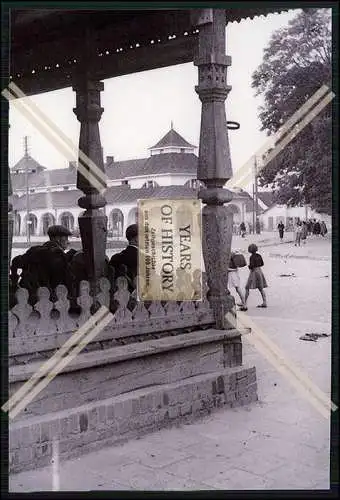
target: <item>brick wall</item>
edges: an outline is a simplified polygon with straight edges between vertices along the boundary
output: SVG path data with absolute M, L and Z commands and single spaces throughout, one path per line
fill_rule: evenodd
M 165 384 L 137 390 L 131 392 L 51 414 L 33 417 L 12 423 L 9 430 L 10 438 L 10 471 L 15 472 L 50 465 L 52 458 L 52 438 L 59 440 L 60 459 L 72 458 L 107 445 L 118 444 L 126 440 L 175 423 L 209 413 L 215 408 L 232 407 L 249 403 L 257 400 L 256 368 L 236 367 L 223 369 L 218 372 L 198 375 L 169 384 Z

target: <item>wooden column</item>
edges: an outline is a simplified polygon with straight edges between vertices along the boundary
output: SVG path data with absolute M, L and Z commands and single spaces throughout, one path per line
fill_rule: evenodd
M 233 327 L 233 322 L 228 319 L 228 312 L 235 316 L 235 302 L 228 289 L 228 266 L 231 246 L 233 218 L 232 214 L 224 204 L 232 201 L 232 193 L 222 187 L 232 176 L 232 172 L 225 107 L 225 101 L 231 87 L 227 85 L 227 69 L 231 64 L 231 58 L 225 55 L 226 19 L 225 9 L 204 9 L 193 12 L 192 22 L 199 30 L 197 53 L 193 62 L 198 68 L 198 84 L 195 88 L 202 103 L 198 171 L 198 178 L 206 187 L 200 190 L 199 195 L 203 202 L 202 221 L 202 239 L 203 255 L 208 279 L 209 299 L 215 315 L 216 329 L 228 329 Z
M 105 198 L 101 192 L 101 188 L 106 188 L 106 178 L 99 129 L 99 121 L 104 110 L 100 104 L 100 93 L 104 88 L 103 82 L 91 81 L 86 74 L 79 76 L 73 88 L 76 93 L 76 106 L 73 110 L 80 124 L 79 150 L 85 154 L 93 163 L 96 167 L 92 167 L 79 155 L 78 161 L 77 186 L 85 195 L 78 200 L 78 205 L 85 210 L 78 218 L 80 232 L 85 259 L 90 281 L 93 288 L 98 279 L 105 275 L 105 260 L 107 233 L 107 218 L 101 210 L 106 204 Z M 94 178 L 98 181 L 93 183 Z

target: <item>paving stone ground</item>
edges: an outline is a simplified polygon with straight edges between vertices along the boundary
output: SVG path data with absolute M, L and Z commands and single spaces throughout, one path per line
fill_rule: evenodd
M 59 473 L 60 490 L 69 491 L 108 490 L 235 490 L 328 489 L 330 485 L 330 420 L 322 416 L 309 401 L 252 346 L 244 336 L 244 363 L 256 365 L 259 389 L 259 402 L 242 408 L 219 410 L 194 423 L 156 432 L 115 447 L 106 448 L 60 464 Z M 248 314 L 293 362 L 300 367 L 315 384 L 330 397 L 331 364 L 331 337 L 320 338 L 316 343 L 298 339 L 305 333 L 331 333 L 331 261 L 288 257 L 269 257 L 270 253 L 291 251 L 292 244 L 282 244 L 275 247 L 264 247 L 262 253 L 265 263 L 264 271 L 268 282 L 268 309 L 256 309 L 260 297 L 254 292 L 250 295 Z M 11 492 L 52 490 L 52 467 L 10 475 L 9 486 Z M 330 240 L 312 240 L 308 242 L 312 256 L 330 256 Z M 241 269 L 241 280 L 244 285 L 247 276 L 247 269 Z M 294 272 L 296 277 L 279 277 Z M 303 252 L 293 248 L 293 252 Z

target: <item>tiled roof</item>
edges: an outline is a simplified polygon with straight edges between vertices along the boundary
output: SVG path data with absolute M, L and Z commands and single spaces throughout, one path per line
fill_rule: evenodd
M 29 204 L 31 210 L 40 209 L 46 209 L 46 211 L 50 210 L 52 211 L 57 208 L 65 208 L 76 207 L 78 199 L 84 194 L 78 190 L 72 190 L 70 191 L 57 191 L 45 193 L 34 193 L 29 195 Z M 13 201 L 13 208 L 18 211 L 26 209 L 26 195 L 25 195 Z
M 194 154 L 174 153 L 167 153 L 169 154 L 155 155 L 148 158 L 113 162 L 105 167 L 107 178 L 113 180 L 120 180 L 125 178 L 150 175 L 169 174 L 196 174 L 198 157 Z M 36 188 L 48 186 L 65 185 L 76 185 L 76 170 L 68 168 L 60 169 L 47 170 L 37 173 L 28 174 L 29 188 Z M 20 174 L 12 174 L 11 178 L 13 191 L 25 189 L 26 185 L 26 173 Z
M 42 170 L 46 168 L 40 164 L 33 158 L 29 155 L 26 157 L 22 157 L 11 169 L 11 171 L 22 170 L 26 170 L 30 171 L 34 170 L 38 171 Z
M 259 198 L 268 208 L 272 206 L 275 202 L 275 193 L 271 191 L 261 191 L 263 192 L 258 192 L 258 196 Z
M 172 185 L 174 186 L 165 186 L 154 188 L 131 189 L 127 186 L 116 186 L 108 188 L 105 193 L 107 204 L 114 205 L 126 203 L 136 203 L 138 199 L 151 198 L 169 198 L 173 199 L 180 198 L 197 198 L 197 190 L 184 186 Z M 30 210 L 40 209 L 44 209 L 50 206 L 50 210 L 57 208 L 61 208 L 78 207 L 77 201 L 84 194 L 79 190 L 73 190 L 71 191 L 58 191 L 47 193 L 38 193 L 30 194 L 29 198 Z M 13 208 L 18 211 L 26 209 L 26 195 L 13 200 Z
M 168 154 L 151 155 L 140 168 L 139 175 L 175 174 L 197 174 L 198 158 L 194 153 L 166 153 Z
M 107 189 L 105 193 L 105 197 L 108 205 L 132 204 L 136 204 L 139 199 L 158 198 L 180 199 L 185 198 L 197 198 L 198 190 L 190 187 L 179 185 L 174 185 L 170 186 L 162 186 L 151 188 L 132 189 L 127 186 L 114 186 Z M 50 210 L 63 208 L 67 209 L 78 206 L 78 199 L 84 194 L 78 189 L 66 191 L 58 191 L 47 193 L 38 193 L 30 194 L 30 210 L 43 209 L 48 210 L 50 206 Z M 247 192 L 233 194 L 235 199 L 245 197 L 246 208 L 246 212 L 251 212 L 253 209 L 253 201 L 251 197 Z M 13 208 L 19 211 L 26 210 L 26 195 L 19 198 L 13 196 Z M 263 210 L 258 204 L 258 210 L 260 214 Z
M 177 147 L 181 148 L 186 147 L 195 147 L 189 143 L 179 134 L 173 129 L 171 129 L 157 144 L 150 148 L 148 149 L 152 149 L 168 147 Z
M 133 203 L 140 199 L 147 198 L 168 198 L 173 199 L 180 198 L 197 198 L 197 190 L 189 187 L 177 185 L 170 186 L 161 186 L 154 188 L 131 189 L 127 187 L 124 188 L 120 187 L 113 187 L 108 189 L 105 196 L 109 204 L 129 203 Z
M 234 195 L 235 199 L 237 197 L 235 196 L 243 198 L 245 202 L 245 211 L 248 212 L 252 212 L 254 208 L 254 204 L 253 199 L 248 192 L 242 190 L 238 190 Z M 258 213 L 262 213 L 263 212 L 263 208 L 258 204 L 257 205 L 258 209 Z
M 49 186 L 76 184 L 76 171 L 68 168 L 61 169 L 45 170 L 41 172 L 37 173 L 30 173 L 28 176 L 28 183 L 30 188 L 35 188 Z M 12 174 L 11 178 L 12 184 L 12 188 L 14 192 L 21 189 L 25 189 L 26 185 L 26 173 L 20 174 Z
M 116 161 L 105 166 L 106 176 L 107 174 L 108 179 L 114 180 L 118 180 L 123 179 L 127 177 L 132 177 L 142 175 L 142 170 L 144 165 L 148 158 L 143 158 L 141 159 L 136 159 L 120 161 Z
M 198 157 L 192 153 L 166 153 L 164 154 L 154 155 L 148 158 L 118 161 L 106 165 L 105 169 L 108 179 L 117 180 L 133 177 L 164 174 L 184 174 L 188 173 L 193 174 L 197 174 L 197 167 Z

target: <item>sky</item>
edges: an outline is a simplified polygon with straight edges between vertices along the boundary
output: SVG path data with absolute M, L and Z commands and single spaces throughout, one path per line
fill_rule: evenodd
M 193 145 L 199 146 L 201 103 L 194 89 L 198 79 L 197 68 L 191 63 L 108 79 L 104 81 L 104 90 L 101 94 L 101 103 L 104 111 L 99 125 L 104 156 L 113 156 L 117 161 L 138 158 L 146 158 L 149 154 L 148 148 L 157 143 L 169 130 L 172 122 L 175 130 Z M 260 131 L 261 124 L 258 118 L 258 109 L 262 102 L 261 98 L 254 98 L 255 90 L 251 88 L 251 75 L 262 62 L 264 48 L 267 46 L 273 32 L 287 25 L 290 20 L 298 14 L 299 10 L 291 10 L 286 13 L 262 16 L 253 20 L 245 20 L 229 24 L 226 30 L 227 44 L 226 53 L 232 57 L 232 65 L 228 69 L 228 84 L 233 87 L 226 100 L 226 119 L 240 122 L 240 130 L 229 131 L 232 165 L 234 173 L 261 147 L 266 139 L 266 133 Z M 11 168 L 23 156 L 24 146 L 24 136 L 29 136 L 29 154 L 47 169 L 66 168 L 69 161 L 75 161 L 76 157 L 62 155 L 11 103 L 10 108 L 9 153 L 9 164 Z M 31 97 L 33 101 L 68 137 L 77 146 L 80 126 L 73 111 L 75 104 L 75 92 L 70 88 Z

